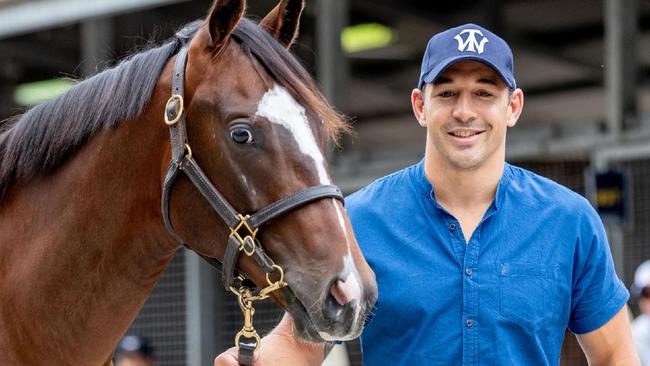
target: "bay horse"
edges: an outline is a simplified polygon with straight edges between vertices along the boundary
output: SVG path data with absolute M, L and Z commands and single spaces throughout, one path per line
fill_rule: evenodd
M 346 128 L 344 120 L 325 100 L 309 75 L 287 49 L 296 38 L 303 0 L 283 0 L 258 24 L 244 18 L 245 0 L 216 0 L 204 21 L 192 22 L 170 41 L 124 60 L 116 66 L 79 83 L 64 94 L 0 124 L 0 365 L 109 365 L 114 348 L 150 294 L 157 280 L 182 243 L 210 261 L 224 260 L 225 284 L 237 292 L 235 267 L 293 315 L 297 335 L 305 341 L 344 340 L 358 336 L 378 294 L 375 280 L 357 245 L 338 190 L 333 187 L 324 156 L 327 141 Z M 239 293 L 241 305 L 245 306 L 252 295 Z

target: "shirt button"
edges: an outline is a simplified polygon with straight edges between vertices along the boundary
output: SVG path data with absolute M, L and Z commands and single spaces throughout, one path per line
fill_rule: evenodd
M 455 231 L 456 225 L 455 223 L 454 223 L 452 223 L 449 225 L 449 229 L 453 231 L 454 229 Z
M 471 276 L 473 274 L 473 270 L 471 268 L 467 268 L 465 271 L 465 273 L 469 276 Z
M 466 319 L 466 323 L 467 327 L 472 327 L 473 325 L 473 321 L 472 319 L 468 319 L 467 321 Z

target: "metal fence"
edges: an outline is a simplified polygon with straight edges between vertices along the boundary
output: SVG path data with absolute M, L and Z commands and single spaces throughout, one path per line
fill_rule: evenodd
M 146 337 L 151 341 L 157 361 L 156 366 L 180 366 L 186 364 L 186 310 L 185 275 L 185 250 L 179 250 L 159 280 L 151 295 L 129 329 L 127 333 Z
M 179 366 L 186 365 L 186 320 L 184 250 L 180 250 L 159 281 L 151 296 L 127 333 L 146 336 L 152 341 L 160 366 Z M 631 190 L 634 202 L 633 206 L 632 223 L 624 233 L 624 258 L 623 279 L 627 286 L 631 283 L 636 266 L 650 257 L 650 176 L 650 159 L 623 162 L 619 165 L 631 172 Z M 585 171 L 590 163 L 584 159 L 571 161 L 521 161 L 513 163 L 558 182 L 580 194 L 585 195 Z M 217 330 L 217 348 L 220 352 L 232 346 L 234 334 L 241 329 L 242 323 L 241 313 L 234 297 L 219 287 L 214 290 L 220 292 L 214 311 L 220 314 L 221 324 L 214 324 Z M 276 305 L 268 300 L 256 305 L 255 327 L 261 334 L 265 334 L 276 325 L 284 312 Z M 562 350 L 561 365 L 566 366 L 588 365 L 586 360 L 573 334 L 567 332 Z M 360 365 L 360 356 L 358 342 L 349 342 L 348 349 L 351 365 Z M 637 314 L 636 301 L 631 299 L 632 310 Z

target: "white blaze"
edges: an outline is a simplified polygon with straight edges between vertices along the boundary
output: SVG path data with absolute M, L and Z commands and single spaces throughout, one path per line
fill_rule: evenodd
M 361 282 L 353 260 L 352 261 L 352 256 L 345 223 L 341 209 L 341 205 L 334 199 L 331 200 L 335 206 L 338 220 L 346 239 L 347 251 L 347 255 L 343 257 L 344 267 L 344 271 L 349 273 L 347 278 L 344 280 L 345 285 L 344 290 L 348 293 L 348 297 L 356 299 L 361 302 L 362 292 Z M 354 321 L 356 321 L 360 314 L 361 307 L 359 303 L 356 309 L 355 314 Z M 349 271 L 347 267 L 351 267 Z
M 352 257 L 349 240 L 348 237 L 347 229 L 345 223 L 345 222 L 342 211 L 341 206 L 336 199 L 332 198 L 332 202 L 335 207 L 335 209 L 339 223 L 340 226 L 344 234 L 348 251 L 348 255 L 351 259 Z M 356 268 L 354 268 L 354 263 L 350 262 L 353 268 L 352 268 L 356 273 Z
M 256 115 L 264 117 L 273 123 L 281 125 L 291 133 L 295 140 L 301 152 L 312 159 L 317 169 L 321 184 L 332 184 L 325 170 L 325 161 L 310 127 L 304 108 L 289 94 L 285 88 L 275 84 L 272 90 L 267 91 L 259 103 Z
M 272 123 L 280 125 L 290 132 L 301 152 L 313 160 L 318 173 L 321 184 L 332 184 L 330 179 L 325 169 L 325 159 L 312 132 L 305 110 L 288 92 L 285 88 L 275 84 L 273 88 L 264 94 L 257 107 L 256 115 L 265 118 Z M 358 273 L 353 262 L 344 218 L 341 205 L 334 199 L 332 199 L 340 226 L 345 234 L 347 249 L 347 254 L 342 257 L 344 270 L 348 275 L 344 282 L 343 290 L 352 298 L 360 300 L 362 295 L 362 289 Z M 325 332 L 319 332 L 322 338 L 329 340 L 340 339 Z M 357 306 L 354 322 L 359 316 L 361 306 Z

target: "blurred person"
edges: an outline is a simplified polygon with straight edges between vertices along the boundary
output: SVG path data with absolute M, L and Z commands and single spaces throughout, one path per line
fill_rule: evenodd
M 633 341 L 643 366 L 650 366 L 650 260 L 644 262 L 636 269 L 632 289 L 633 294 L 638 297 L 638 304 L 641 314 L 632 321 L 631 328 Z
M 119 342 L 115 355 L 115 366 L 154 366 L 154 351 L 147 338 L 133 335 L 127 335 Z
M 364 365 L 558 365 L 566 328 L 576 335 L 590 365 L 639 365 L 632 341 L 626 303 L 630 295 L 621 280 L 617 277 L 603 224 L 587 200 L 563 186 L 505 162 L 506 130 L 515 126 L 524 106 L 523 91 L 516 86 L 512 53 L 507 43 L 492 32 L 471 23 L 433 35 L 426 47 L 419 82 L 410 97 L 416 121 L 426 130 L 425 158 L 420 163 L 379 179 L 349 197 L 345 204 L 361 250 L 375 273 L 380 294 L 371 319 L 361 334 Z M 294 336 L 291 316 L 286 314 L 277 327 L 263 339 L 256 366 L 291 365 L 319 365 L 329 345 L 304 343 Z M 237 365 L 235 347 L 216 357 L 215 365 Z

